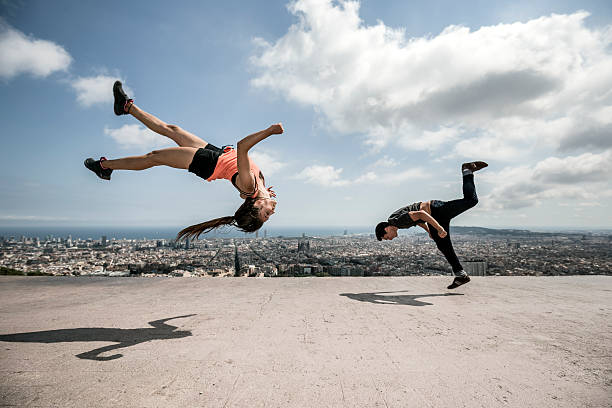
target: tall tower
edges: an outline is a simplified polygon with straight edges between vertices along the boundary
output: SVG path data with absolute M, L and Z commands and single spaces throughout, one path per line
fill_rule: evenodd
M 240 276 L 240 261 L 238 253 L 238 248 L 235 242 L 234 243 L 235 252 L 234 256 L 235 276 Z

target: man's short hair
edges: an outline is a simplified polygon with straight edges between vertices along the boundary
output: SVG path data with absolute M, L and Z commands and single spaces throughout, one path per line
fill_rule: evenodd
M 375 231 L 376 237 L 380 242 L 386 233 L 385 229 L 386 227 L 391 225 L 390 223 L 386 222 L 381 222 L 376 226 Z

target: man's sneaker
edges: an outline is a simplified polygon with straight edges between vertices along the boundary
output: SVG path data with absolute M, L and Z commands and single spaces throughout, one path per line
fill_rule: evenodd
M 452 284 L 447 287 L 447 289 L 453 289 L 458 287 L 471 281 L 468 275 L 463 275 L 461 276 L 456 276 L 453 281 Z
M 122 84 L 120 81 L 116 81 L 113 86 L 114 104 L 114 111 L 116 115 L 123 115 L 128 114 L 129 108 L 131 103 L 133 103 L 133 99 L 129 99 L 125 93 L 122 88 Z
M 473 172 L 477 171 L 488 166 L 489 165 L 485 162 L 481 161 L 475 161 L 473 162 L 463 163 L 461 169 L 463 170 L 467 169 Z
M 92 171 L 99 177 L 106 180 L 110 180 L 111 178 L 112 169 L 106 169 L 101 166 L 101 161 L 107 159 L 103 158 L 99 160 L 95 160 L 92 158 L 87 158 L 84 162 L 85 167 Z

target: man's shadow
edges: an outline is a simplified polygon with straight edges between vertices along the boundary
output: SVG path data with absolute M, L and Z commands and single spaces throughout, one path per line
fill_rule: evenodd
M 395 291 L 393 292 L 383 292 L 361 293 L 341 293 L 340 296 L 345 296 L 351 299 L 366 302 L 381 304 L 399 304 L 413 306 L 420 306 L 433 305 L 431 303 L 415 300 L 418 298 L 448 296 L 461 296 L 464 294 L 454 293 L 433 294 L 415 295 L 385 295 L 383 294 L 404 293 L 408 291 Z
M 95 349 L 75 356 L 79 358 L 102 361 L 114 360 L 123 356 L 122 354 L 114 354 L 105 358 L 99 354 L 117 349 L 131 346 L 153 340 L 161 340 L 181 338 L 193 335 L 190 331 L 175 331 L 178 327 L 164 323 L 169 320 L 195 316 L 191 314 L 148 322 L 153 328 L 122 329 L 118 328 L 75 328 L 0 335 L 0 341 L 11 342 L 51 343 L 70 342 L 86 342 L 90 341 L 119 343 Z

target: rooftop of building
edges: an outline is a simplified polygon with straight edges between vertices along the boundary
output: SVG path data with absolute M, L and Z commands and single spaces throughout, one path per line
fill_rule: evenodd
M 4 406 L 181 407 L 431 407 L 454 406 L 479 407 L 546 407 L 609 406 L 612 396 L 612 276 L 525 277 L 474 277 L 470 283 L 451 292 L 445 289 L 451 277 L 341 278 L 89 278 L 81 277 L 0 277 L 0 399 Z

